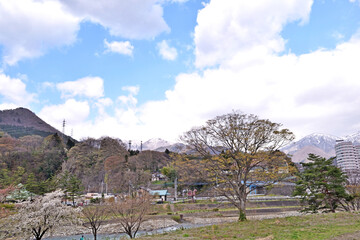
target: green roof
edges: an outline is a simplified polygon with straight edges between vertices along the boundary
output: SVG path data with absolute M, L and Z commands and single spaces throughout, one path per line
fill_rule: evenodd
M 161 196 L 170 195 L 167 190 L 151 190 L 149 193 L 152 195 L 157 195 Z

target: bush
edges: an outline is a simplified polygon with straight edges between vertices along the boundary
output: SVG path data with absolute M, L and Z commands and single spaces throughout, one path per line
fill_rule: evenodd
M 170 218 L 173 220 L 179 223 L 181 222 L 181 217 L 178 215 L 174 215 Z
M 220 210 L 217 208 L 212 209 L 213 212 L 218 212 Z
M 0 204 L 0 208 L 4 208 L 9 210 L 13 210 L 15 207 L 15 205 L 14 204 L 10 204 L 4 203 L 5 204 Z
M 95 204 L 96 204 L 100 203 L 101 199 L 99 198 L 92 198 L 91 200 L 90 198 L 90 203 Z
M 167 212 L 167 215 L 172 215 L 174 213 L 170 212 Z

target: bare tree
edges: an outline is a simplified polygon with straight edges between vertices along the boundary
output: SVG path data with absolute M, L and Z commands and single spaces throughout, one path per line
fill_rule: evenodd
M 7 195 L 13 191 L 14 190 L 16 189 L 11 185 L 3 189 L 0 189 L 0 203 L 3 203 L 6 199 Z
M 150 206 L 150 195 L 146 192 L 140 192 L 134 193 L 132 195 L 124 197 L 117 202 L 113 203 L 112 209 L 114 216 L 120 223 L 123 229 L 127 235 L 131 238 L 135 238 L 136 235 L 140 227 L 144 220 L 144 218 Z
M 33 237 L 37 240 L 41 240 L 47 232 L 52 232 L 56 228 L 62 225 L 76 223 L 78 214 L 77 209 L 67 206 L 60 201 L 63 195 L 63 191 L 56 191 L 47 194 L 43 197 L 39 197 L 32 202 L 23 203 L 17 214 L 12 217 L 7 228 L 12 236 L 15 236 L 25 238 Z
M 94 205 L 90 206 L 87 206 L 83 208 L 82 212 L 82 216 L 85 217 L 86 221 L 87 221 L 84 225 L 90 229 L 91 229 L 93 235 L 95 240 L 97 239 L 97 234 L 100 228 L 100 227 L 109 215 L 109 210 L 107 205 Z
M 246 200 L 249 193 L 258 185 L 265 187 L 283 179 L 291 174 L 295 169 L 291 164 L 291 160 L 283 153 L 277 150 L 281 147 L 287 144 L 294 139 L 293 133 L 286 129 L 280 129 L 281 125 L 267 120 L 260 119 L 256 116 L 233 112 L 233 113 L 220 116 L 208 121 L 204 126 L 191 129 L 182 136 L 182 140 L 196 152 L 196 156 L 188 156 L 182 157 L 182 162 L 177 163 L 178 167 L 184 169 L 182 166 L 195 167 L 194 173 L 199 172 L 206 176 L 207 179 L 217 184 L 216 190 L 222 195 L 226 197 L 239 211 L 239 221 L 246 220 Z
M 359 211 L 360 209 L 360 174 L 357 170 L 356 172 L 346 172 L 347 178 L 347 183 L 345 187 L 347 192 L 349 195 L 348 199 L 342 199 L 341 204 L 342 208 L 346 211 Z

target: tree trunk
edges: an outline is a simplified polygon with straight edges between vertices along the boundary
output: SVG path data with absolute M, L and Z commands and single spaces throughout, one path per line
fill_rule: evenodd
M 93 232 L 94 240 L 97 240 L 97 229 L 95 228 L 93 228 L 92 231 Z
M 248 220 L 246 218 L 246 197 L 245 199 L 241 199 L 240 201 L 239 210 L 239 217 L 238 221 L 241 222 L 239 221 L 244 221 Z

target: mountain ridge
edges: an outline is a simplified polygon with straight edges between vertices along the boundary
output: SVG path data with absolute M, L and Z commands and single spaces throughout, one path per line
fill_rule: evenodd
M 30 135 L 38 135 L 44 137 L 46 137 L 52 134 L 57 134 L 63 138 L 64 143 L 70 147 L 75 144 L 76 140 L 69 136 L 61 134 L 61 132 L 44 121 L 29 109 L 20 107 L 22 108 L 18 108 L 10 110 L 0 110 L 0 130 L 8 134 L 13 137 L 18 138 Z

